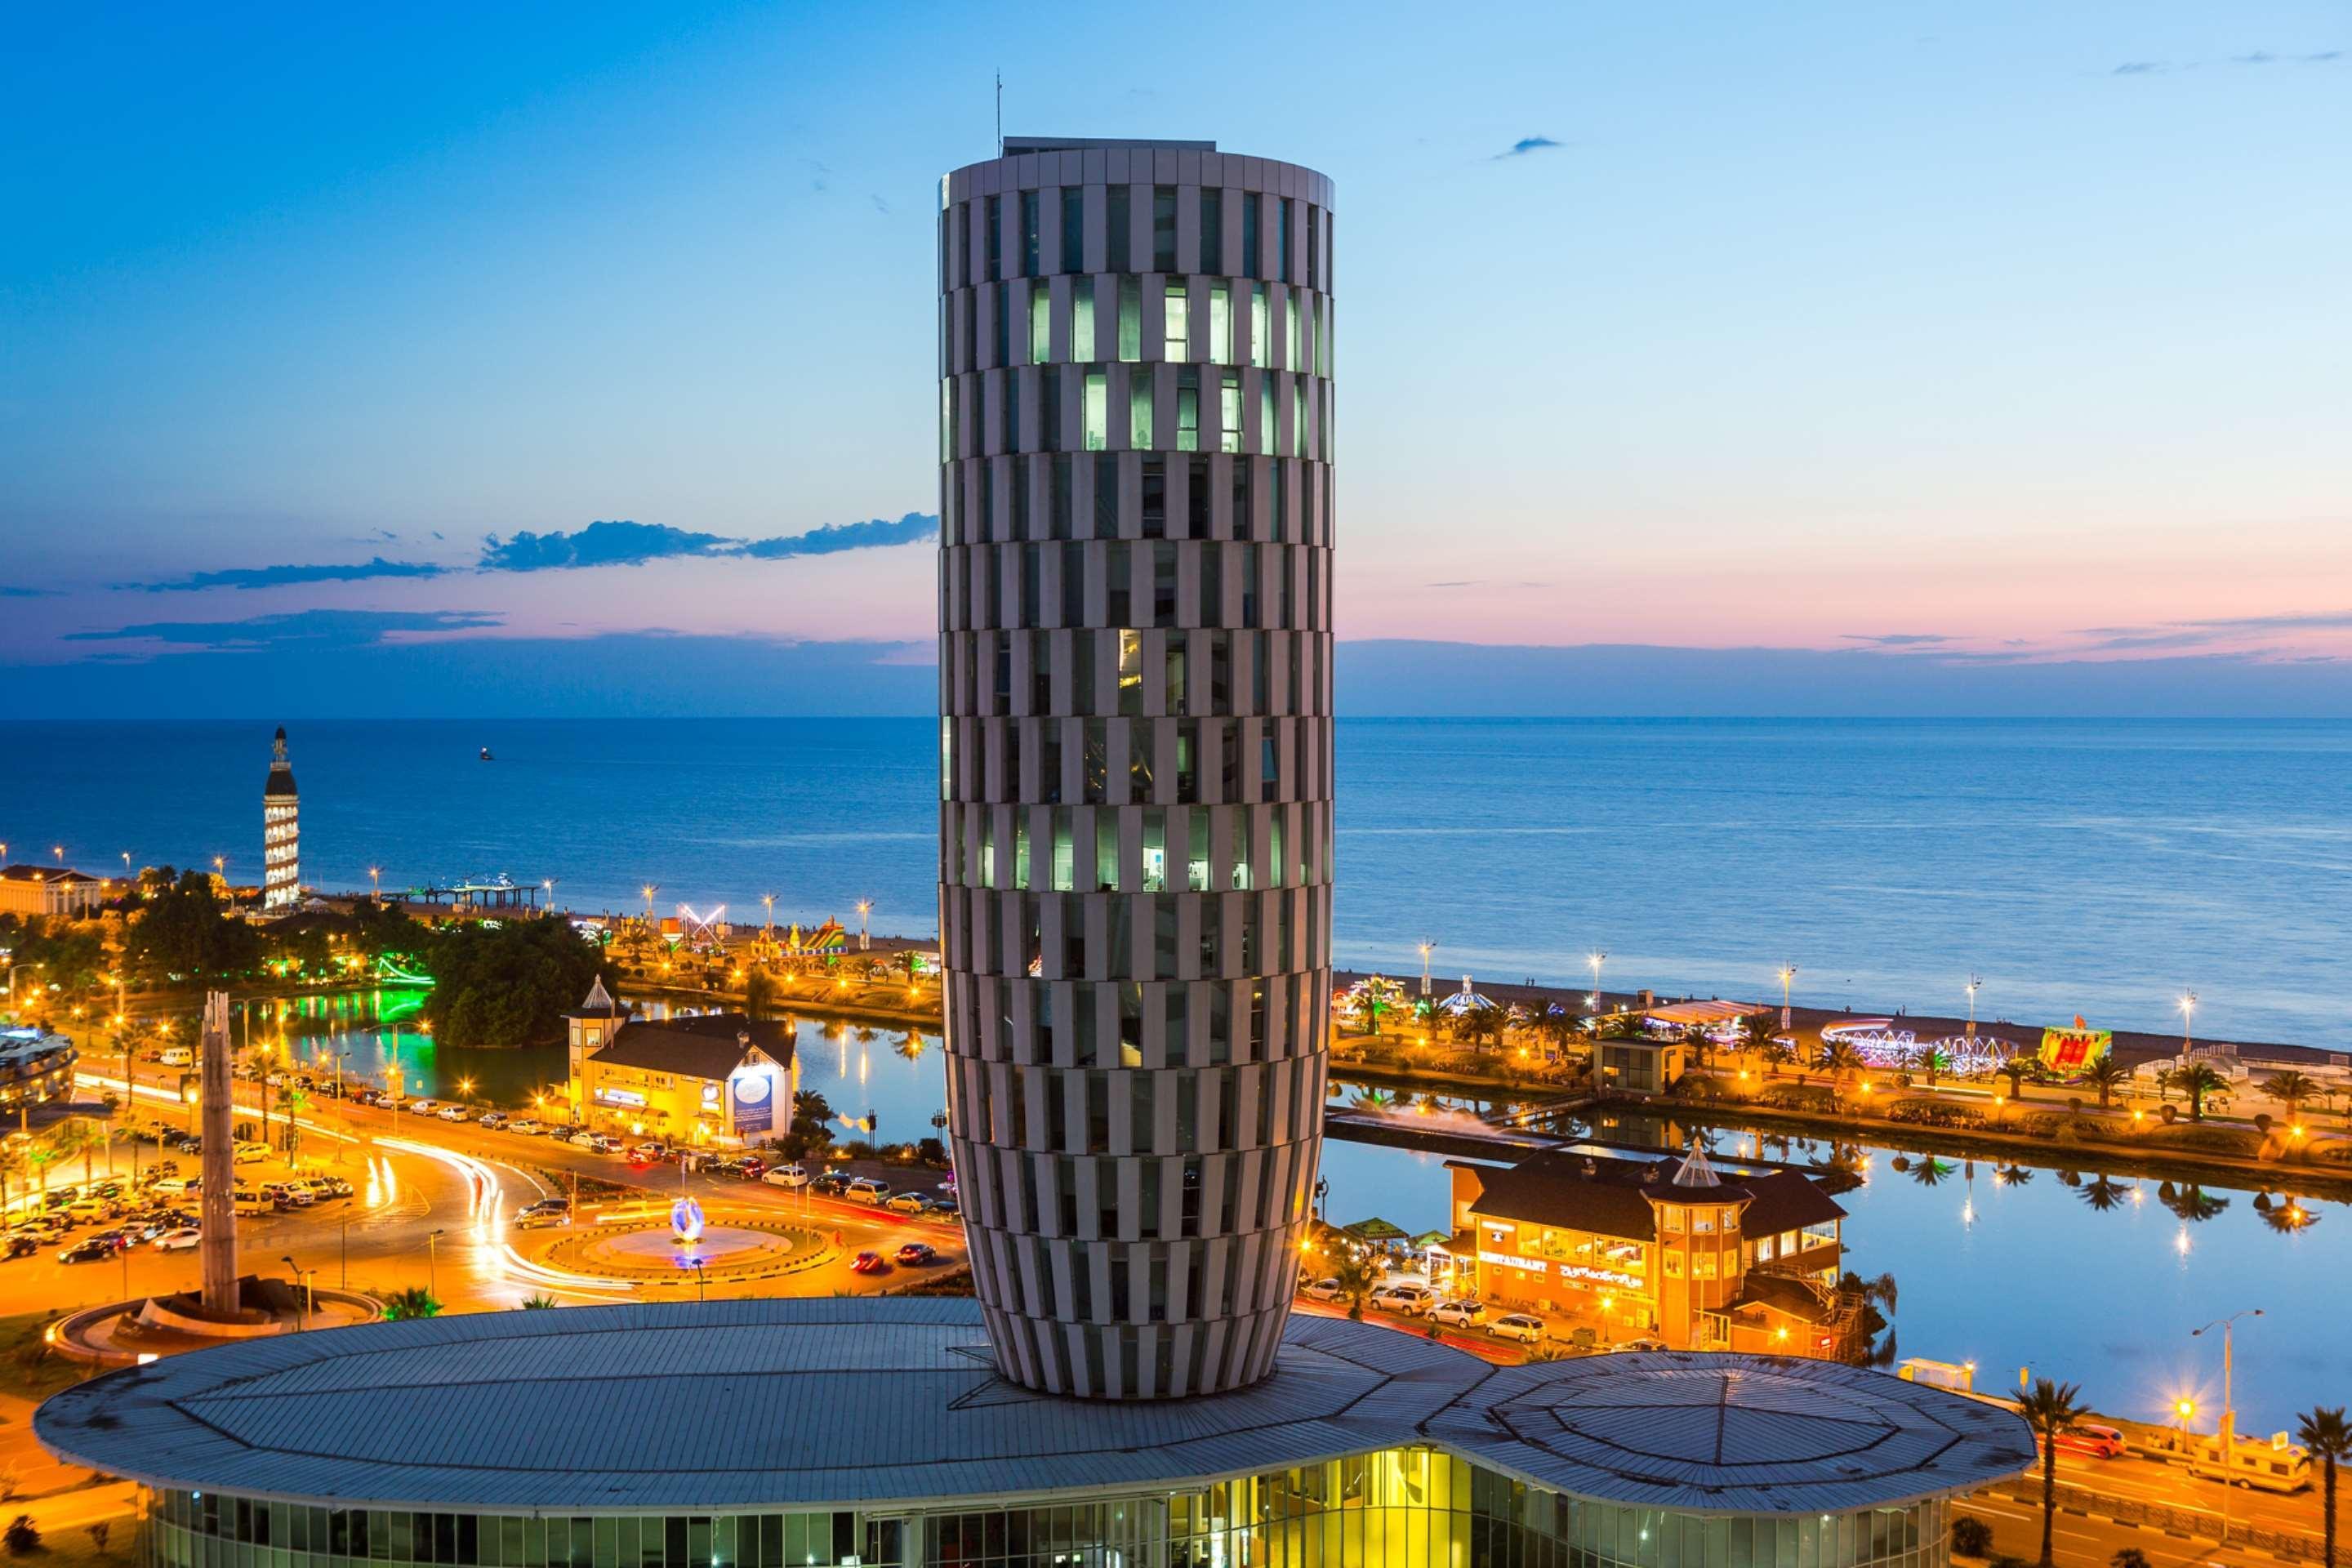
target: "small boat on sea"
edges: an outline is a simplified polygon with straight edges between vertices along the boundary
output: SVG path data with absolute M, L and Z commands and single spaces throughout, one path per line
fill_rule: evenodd
M 490 762 L 495 760 L 492 752 L 488 747 L 485 746 L 479 750 L 479 760 L 485 762 Z

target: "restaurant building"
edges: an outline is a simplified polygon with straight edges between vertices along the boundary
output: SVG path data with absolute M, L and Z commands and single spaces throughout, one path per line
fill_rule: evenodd
M 1801 1172 L 1759 1167 L 1725 1181 L 1696 1149 L 1679 1162 L 1554 1150 L 1507 1168 L 1451 1161 L 1456 1264 L 1474 1262 L 1475 1293 L 1503 1310 L 1529 1311 L 1593 1328 L 1603 1342 L 1651 1336 L 1675 1349 L 1742 1351 L 1844 1359 L 1861 1349 L 1862 1314 L 1839 1290 L 1843 1209 Z
M 1339 1318 L 1294 1318 L 1265 1379 L 1212 1398 L 1088 1400 L 1026 1390 L 999 1373 L 974 1300 L 858 1298 L 624 1304 L 410 1320 L 236 1342 L 112 1373 L 59 1392 L 35 1415 L 35 1435 L 58 1458 L 139 1483 L 145 1525 L 131 1561 L 160 1568 L 1945 1568 L 1952 1499 L 2032 1462 L 2032 1433 L 2012 1411 L 1861 1368 L 1781 1358 L 1629 1352 L 1501 1368 L 1439 1342 Z
M 789 1126 L 798 1075 L 791 1034 L 784 1024 L 732 1014 L 679 1015 L 656 1019 L 639 1017 L 613 1000 L 599 979 L 581 1007 L 567 1014 L 570 1108 L 574 1123 L 618 1137 L 656 1138 L 696 1145 L 738 1147 L 779 1134 Z

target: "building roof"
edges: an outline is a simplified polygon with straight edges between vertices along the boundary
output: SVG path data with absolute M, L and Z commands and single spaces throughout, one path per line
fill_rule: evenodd
M 1216 152 L 1215 141 L 1066 137 L 1007 136 L 1003 139 L 1003 156 L 1011 156 L 1039 153 L 1116 149 L 1145 149 L 1163 151 Z
M 1212 1397 L 1155 1402 L 1088 1401 L 1034 1394 L 997 1377 L 975 1302 L 966 1299 L 754 1299 L 490 1313 L 380 1323 L 227 1344 L 124 1369 L 58 1393 L 35 1416 L 38 1439 L 68 1460 L 147 1483 L 351 1506 L 635 1511 L 887 1506 L 940 1500 L 1177 1489 L 1426 1440 L 1534 1484 L 1631 1504 L 1723 1511 L 1822 1511 L 1892 1504 L 1979 1484 L 2030 1465 L 2035 1449 L 2022 1420 L 2001 1408 L 1878 1373 L 1809 1361 L 1677 1352 L 1616 1354 L 1501 1370 L 1444 1344 L 1339 1318 L 1293 1318 L 1273 1374 L 1254 1387 Z
M 566 1013 L 566 1018 L 602 1018 L 618 1016 L 623 1012 L 604 986 L 601 974 L 593 979 L 591 989 L 579 1007 Z
M 611 1041 L 588 1058 L 598 1064 L 674 1073 L 701 1079 L 724 1079 L 742 1065 L 754 1047 L 780 1066 L 790 1065 L 793 1049 L 792 1034 L 780 1021 L 754 1020 L 734 1013 L 674 1016 L 656 1020 L 630 1017 L 616 1028 Z
M 1649 1009 L 1644 1016 L 1653 1021 L 1671 1025 L 1704 1026 L 1769 1013 L 1773 1009 L 1764 1005 L 1708 1000 L 1679 1003 Z
M 1654 1239 L 1654 1201 L 1748 1202 L 1740 1222 L 1746 1233 L 1770 1234 L 1843 1217 L 1846 1211 L 1804 1174 L 1790 1170 L 1744 1173 L 1699 1193 L 1670 1177 L 1663 1161 L 1601 1157 L 1565 1150 L 1539 1152 L 1509 1168 L 1477 1167 L 1483 1192 L 1469 1206 L 1474 1214 L 1638 1240 Z
M 11 880 L 71 884 L 97 883 L 99 879 L 68 868 L 47 866 L 31 863 L 18 863 L 0 868 L 0 877 Z

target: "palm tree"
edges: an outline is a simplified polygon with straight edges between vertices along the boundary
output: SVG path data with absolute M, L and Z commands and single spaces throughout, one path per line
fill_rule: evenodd
M 2110 1056 L 2103 1056 L 2084 1069 L 2082 1075 L 2083 1082 L 2097 1089 L 2099 1108 L 2104 1110 L 2109 1108 L 2112 1092 L 2131 1079 L 2131 1070 Z
M 544 1294 L 535 1294 L 524 1299 L 519 1305 L 519 1310 L 548 1310 L 556 1309 L 560 1304 L 553 1299 Z
M 2336 1488 L 2338 1462 L 2352 1456 L 2352 1426 L 2347 1425 L 2346 1408 L 2316 1407 L 2300 1416 L 2295 1439 L 2321 1461 L 2323 1477 L 2323 1568 L 2336 1568 Z
M 2010 1099 L 2014 1100 L 2021 1098 L 2021 1083 L 2035 1063 L 2035 1059 L 2022 1055 L 2011 1055 L 1999 1065 L 1996 1070 L 2010 1079 Z
M 1797 1058 L 1790 1047 L 1777 1037 L 1770 1037 L 1758 1047 L 1758 1054 L 1768 1073 L 1774 1073 L 1790 1065 Z
M 1833 1100 L 1842 1098 L 1848 1080 L 1865 1065 L 1853 1046 L 1842 1040 L 1834 1040 L 1823 1045 L 1821 1056 L 1821 1065 L 1830 1078 Z
M 2299 1071 L 2287 1069 L 2271 1075 L 2259 1085 L 2262 1091 L 2287 1107 L 2290 1121 L 2298 1118 L 2302 1105 L 2319 1092 L 2317 1082 Z
M 8 1207 L 7 1190 L 8 1178 L 11 1174 L 21 1176 L 27 1167 L 26 1156 L 21 1147 L 13 1143 L 0 1144 L 0 1213 L 5 1213 Z
M 1349 1302 L 1348 1316 L 1354 1321 L 1362 1320 L 1365 1299 L 1375 1282 L 1374 1272 L 1370 1264 L 1353 1251 L 1344 1247 L 1334 1255 L 1331 1278 L 1336 1281 L 1341 1298 Z
M 2088 1205 L 2100 1212 L 2105 1212 L 2123 1205 L 2127 1189 L 2102 1173 L 2090 1184 L 2081 1189 L 2079 1194 Z
M 2032 1390 L 2019 1400 L 2018 1409 L 2041 1439 L 2042 1467 L 2042 1530 L 2039 1561 L 2040 1568 L 2053 1568 L 2053 1540 L 2054 1531 L 2056 1438 L 2089 1412 L 2079 1402 L 2079 1385 L 2036 1378 Z
M 1911 1056 L 1911 1062 L 1925 1077 L 1927 1088 L 1932 1091 L 1937 1086 L 1939 1075 L 1949 1070 L 1949 1058 L 1932 1043 L 1918 1047 Z
M 1931 1187 L 1939 1184 L 1952 1173 L 1955 1167 L 1938 1160 L 1931 1154 L 1920 1156 L 1910 1167 L 1909 1175 L 1919 1184 Z
M 2171 1072 L 2172 1086 L 2184 1093 L 2189 1102 L 2191 1121 L 2201 1121 L 2205 1098 L 2210 1094 L 2227 1091 L 2227 1081 L 2204 1062 L 2193 1062 Z
M 2231 1200 L 2208 1194 L 2197 1184 L 2189 1184 L 2175 1190 L 2168 1182 L 2158 1193 L 2159 1201 L 2179 1218 L 2189 1222 L 2203 1222 L 2215 1217 L 2229 1207 Z
M 2014 1187 L 2029 1184 L 2034 1173 L 2031 1168 L 2015 1163 L 1996 1166 L 1995 1179 L 2001 1185 Z
M 398 1321 L 431 1318 L 438 1315 L 443 1306 L 428 1289 L 419 1287 L 408 1287 L 395 1292 L 384 1300 L 383 1310 L 386 1321 Z

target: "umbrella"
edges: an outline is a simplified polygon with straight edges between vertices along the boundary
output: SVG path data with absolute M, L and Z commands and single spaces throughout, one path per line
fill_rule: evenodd
M 1360 1240 L 1375 1243 L 1388 1243 L 1409 1239 L 1408 1234 L 1400 1227 L 1381 1218 L 1375 1216 L 1344 1226 L 1346 1233 Z

